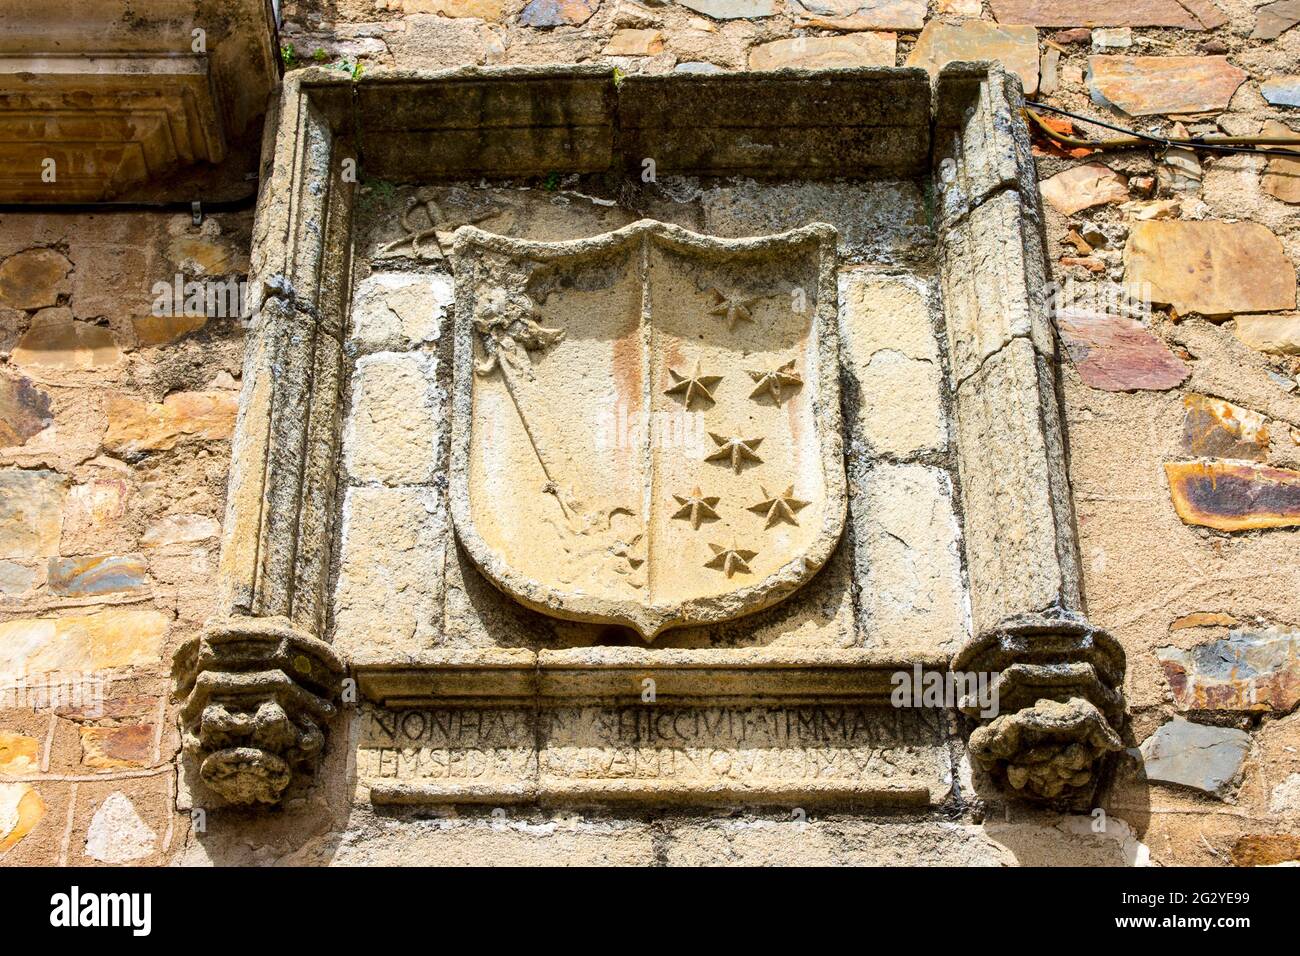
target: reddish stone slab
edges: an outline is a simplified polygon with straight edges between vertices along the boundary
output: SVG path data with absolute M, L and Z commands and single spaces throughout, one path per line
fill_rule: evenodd
M 1274 39 L 1284 32 L 1300 23 L 1300 0 L 1277 0 L 1259 8 L 1255 27 L 1251 35 L 1251 39 Z
M 50 425 L 52 421 L 50 396 L 24 377 L 0 376 L 0 447 L 21 445 L 27 440 Z
M 1164 465 L 1175 510 L 1185 523 L 1227 531 L 1300 526 L 1300 471 L 1270 467 L 1262 465 L 1217 460 L 1206 462 L 1169 462 Z
M 1065 170 L 1039 183 L 1043 199 L 1063 214 L 1068 215 L 1096 205 L 1122 202 L 1130 198 L 1126 179 L 1103 164 L 1097 163 L 1088 163 Z
M 1089 57 L 1089 85 L 1094 99 L 1111 104 L 1129 115 L 1190 114 L 1221 111 L 1227 108 L 1234 92 L 1249 75 L 1220 56 L 1121 56 L 1098 55 Z
M 1175 701 L 1181 710 L 1202 710 L 1289 713 L 1300 701 L 1300 633 L 1284 630 L 1234 630 L 1224 639 L 1216 640 L 1187 649 L 1172 647 L 1158 648 L 1157 653 Z
M 1182 445 L 1184 451 L 1193 456 L 1265 461 L 1268 455 L 1270 439 L 1268 427 L 1263 416 L 1223 400 L 1193 393 L 1184 398 L 1185 411 Z
M 1110 391 L 1161 390 L 1175 387 L 1189 376 L 1191 370 L 1168 349 L 1166 345 L 1139 322 L 1127 317 L 1078 311 L 1063 311 L 1057 315 L 1056 321 L 1062 344 L 1085 384 L 1091 387 Z
M 1141 27 L 1154 26 L 1175 27 L 1198 31 L 1217 28 L 1227 22 L 1227 18 L 1210 0 L 1133 0 L 1121 3 L 1110 0 L 991 0 L 994 17 L 1001 23 L 1034 25 L 1040 27 Z
M 155 728 L 149 723 L 111 727 L 81 727 L 82 765 L 95 768 L 122 768 L 147 766 L 151 761 Z

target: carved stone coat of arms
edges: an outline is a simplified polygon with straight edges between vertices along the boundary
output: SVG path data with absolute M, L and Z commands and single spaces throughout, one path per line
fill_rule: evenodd
M 648 641 L 669 628 L 729 620 L 774 604 L 806 582 L 828 559 L 841 533 L 847 509 L 840 426 L 834 229 L 818 224 L 773 236 L 728 240 L 707 237 L 645 219 L 603 236 L 563 242 L 522 241 L 464 226 L 456 235 L 456 322 L 452 448 L 452 507 L 456 530 L 465 549 L 489 580 L 523 604 L 558 618 L 630 626 Z

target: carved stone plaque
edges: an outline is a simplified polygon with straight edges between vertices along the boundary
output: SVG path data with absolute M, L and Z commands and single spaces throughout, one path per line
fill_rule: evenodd
M 524 241 L 465 227 L 457 234 L 455 395 L 453 407 L 452 510 L 460 540 L 486 577 L 531 608 L 563 618 L 632 626 L 648 641 L 669 627 L 729 620 L 771 605 L 794 591 L 823 565 L 839 538 L 847 512 L 839 411 L 834 228 L 819 224 L 772 236 L 734 240 L 706 238 L 671 225 L 645 220 L 594 238 L 564 242 Z
M 1056 393 L 1057 355 L 1047 307 L 1039 193 L 1015 77 L 981 64 L 950 64 L 932 87 L 924 71 L 886 69 L 618 77 L 610 67 L 499 68 L 349 77 L 331 69 L 289 73 L 256 226 L 254 305 L 214 620 L 177 655 L 186 750 L 181 791 L 198 805 L 282 799 L 296 806 L 317 775 L 355 778 L 355 799 L 376 804 L 722 804 L 969 806 L 995 782 L 1009 794 L 1086 809 L 1122 737 L 1124 658 L 1117 641 L 1087 622 Z M 998 675 L 998 714 L 972 699 L 894 701 L 900 672 L 919 687 L 937 678 Z M 400 184 L 390 200 L 343 175 L 363 138 L 367 176 Z M 645 156 L 656 157 L 659 181 L 639 179 Z M 347 701 L 345 677 L 355 679 L 361 710 Z M 287 719 L 302 733 L 267 735 Z

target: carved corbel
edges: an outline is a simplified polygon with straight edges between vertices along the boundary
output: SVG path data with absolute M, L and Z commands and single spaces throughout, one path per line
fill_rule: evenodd
M 344 670 L 342 663 L 329 646 L 294 629 L 286 619 L 233 619 L 207 627 L 201 636 L 181 648 L 175 659 L 176 694 L 184 699 L 180 714 L 183 752 L 198 763 L 200 780 L 210 789 L 232 804 L 276 804 L 296 774 L 313 775 L 324 747 L 326 724 L 336 714 Z
M 997 714 L 989 714 L 973 696 L 960 697 L 957 708 L 980 724 L 969 735 L 969 751 L 975 763 L 1010 793 L 1029 799 L 1084 807 L 1095 790 L 1106 756 L 1124 748 L 1115 728 L 1122 724 L 1124 705 L 1121 689 L 1125 663 L 1122 648 L 1109 633 L 1093 628 L 1079 615 L 1052 616 L 1031 614 L 1015 619 L 967 646 L 952 662 L 953 672 L 996 674 Z

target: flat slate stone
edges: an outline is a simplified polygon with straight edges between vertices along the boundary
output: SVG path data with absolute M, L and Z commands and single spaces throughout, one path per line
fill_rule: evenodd
M 758 18 L 772 16 L 776 9 L 775 0 L 678 0 L 684 6 L 715 19 Z
M 1214 316 L 1243 312 L 1292 310 L 1296 305 L 1296 270 L 1277 237 L 1264 226 L 1253 222 L 1186 221 L 1147 221 L 1132 223 L 1124 255 L 1126 283 L 1144 287 L 1152 302 L 1171 306 L 1180 314 L 1193 313 Z
M 57 553 L 63 524 L 63 509 L 66 496 L 66 480 L 54 471 L 11 468 L 0 471 L 0 557 L 17 558 L 43 557 Z
M 1261 93 L 1269 104 L 1273 105 L 1293 107 L 1300 107 L 1300 75 L 1274 77 L 1261 83 Z
M 1300 22 L 1300 0 L 1277 0 L 1259 8 L 1257 12 L 1256 26 L 1251 34 L 1250 39 L 1273 39 Z
M 814 69 L 872 66 L 894 66 L 897 39 L 894 34 L 865 32 L 833 37 L 801 37 L 774 41 L 758 45 L 751 50 L 749 62 L 750 70 L 773 70 L 788 67 Z
M 933 77 L 947 63 L 955 61 L 998 61 L 1020 77 L 1026 95 L 1036 93 L 1039 80 L 1039 60 L 1037 32 L 1032 26 L 1006 26 L 975 20 L 969 20 L 956 24 L 932 21 L 925 26 L 905 65 L 925 68 Z
M 1236 315 L 1235 320 L 1235 333 L 1238 339 L 1251 348 L 1271 354 L 1290 355 L 1300 354 L 1300 313 L 1282 314 Z
M 1185 413 L 1183 427 L 1182 448 L 1184 452 L 1197 457 L 1212 457 L 1262 461 L 1266 460 L 1269 452 L 1270 436 L 1265 418 L 1260 414 L 1211 396 L 1191 394 L 1184 398 Z
M 531 0 L 520 15 L 519 21 L 522 25 L 542 28 L 570 25 L 579 25 L 586 22 L 595 12 L 599 4 L 597 0 Z
M 1208 0 L 1135 0 L 1120 4 L 1112 0 L 992 0 L 991 4 L 995 18 L 999 23 L 1026 24 L 1043 27 L 1146 26 L 1174 27 L 1197 31 L 1217 28 L 1227 22 L 1227 18 Z
M 1239 729 L 1207 726 L 1176 718 L 1162 726 L 1140 746 L 1146 777 L 1152 781 L 1183 785 L 1221 798 L 1227 796 L 1250 748 L 1250 735 Z
M 140 555 L 97 555 L 82 557 L 50 558 L 48 566 L 47 586 L 56 595 L 70 597 L 85 597 L 138 590 L 146 585 L 147 565 Z
M 617 29 L 612 35 L 603 52 L 607 56 L 652 56 L 662 52 L 664 48 L 664 38 L 662 32 L 656 29 L 629 29 Z
M 21 444 L 50 425 L 52 421 L 51 402 L 49 394 L 38 388 L 29 380 L 20 376 L 2 376 L 0 380 L 0 447 L 16 446 Z
M 1291 159 L 1278 156 L 1269 159 L 1266 169 L 1261 178 L 1261 188 L 1267 193 L 1282 201 L 1290 203 L 1300 203 L 1300 145 L 1296 149 L 1296 159 Z M 1300 144 L 1300 134 L 1284 124 L 1274 120 L 1268 120 L 1263 127 L 1259 135 L 1270 138 L 1283 138 L 1292 137 Z
M 1122 202 L 1130 198 L 1126 179 L 1103 164 L 1089 163 L 1068 169 L 1040 183 L 1040 190 L 1044 199 L 1064 215 L 1070 215 L 1083 209 L 1102 204 Z
M 1242 462 L 1217 460 L 1188 462 L 1168 462 L 1164 465 L 1174 507 L 1182 522 L 1228 532 L 1255 529 L 1300 526 L 1300 471 Z
M 1124 56 L 1097 55 L 1089 57 L 1089 83 L 1093 100 L 1104 105 L 1111 105 L 1132 116 L 1213 112 L 1226 110 L 1235 91 L 1248 76 L 1246 72 L 1230 64 L 1224 56 Z
M 1157 653 L 1176 702 L 1182 710 L 1202 710 L 1289 713 L 1300 700 L 1300 633 L 1292 630 L 1271 630 L 1257 631 L 1233 630 L 1226 638 L 1205 643 L 1186 650 L 1174 647 L 1159 648 Z
M 914 31 L 922 29 L 926 16 L 926 0 L 791 0 L 790 9 L 797 17 L 811 21 L 816 25 L 832 29 L 863 30 L 891 30 Z
M 1191 375 L 1188 366 L 1175 356 L 1164 343 L 1133 318 L 1108 314 L 1077 311 L 1063 311 L 1057 315 L 1056 322 L 1065 350 L 1085 384 L 1091 387 L 1109 391 L 1162 390 L 1175 387 Z
M 67 291 L 65 280 L 72 267 L 71 262 L 56 249 L 40 248 L 19 252 L 0 263 L 0 305 L 15 309 L 36 309 L 55 305 L 60 292 Z

